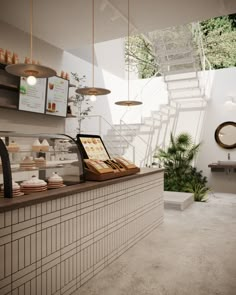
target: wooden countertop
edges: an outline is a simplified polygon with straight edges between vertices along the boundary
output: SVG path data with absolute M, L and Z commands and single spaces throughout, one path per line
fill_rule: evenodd
M 108 185 L 115 184 L 126 181 L 153 174 L 162 172 L 165 169 L 161 168 L 143 168 L 139 173 L 128 176 L 113 179 L 105 181 L 98 182 L 94 181 L 87 181 L 83 183 L 78 184 L 64 187 L 59 189 L 49 190 L 44 192 L 38 193 L 34 193 L 29 195 L 25 195 L 20 197 L 10 198 L 0 198 L 0 212 L 3 212 L 23 207 L 36 204 L 41 202 L 55 199 L 78 193 L 87 191 L 103 187 Z

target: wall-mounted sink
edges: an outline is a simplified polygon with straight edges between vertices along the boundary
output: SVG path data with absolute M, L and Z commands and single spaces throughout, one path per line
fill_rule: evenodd
M 228 166 L 236 165 L 236 160 L 227 160 L 223 161 L 218 161 L 218 164 L 221 165 L 230 165 Z

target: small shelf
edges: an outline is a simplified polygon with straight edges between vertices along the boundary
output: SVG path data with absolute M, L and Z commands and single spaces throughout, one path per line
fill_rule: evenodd
M 13 152 L 9 151 L 8 150 L 9 154 L 26 153 L 42 153 L 40 154 L 45 153 L 74 153 L 69 150 L 61 150 L 45 151 L 41 151 L 37 152 L 32 150 L 19 150 L 21 151 Z
M 78 116 L 70 114 L 69 114 L 68 113 L 66 117 L 69 118 L 76 118 Z
M 17 105 L 4 105 L 0 104 L 0 108 L 11 109 L 17 110 L 18 109 Z
M 20 165 L 18 164 L 12 164 L 16 166 L 17 165 L 18 167 L 11 167 L 11 169 L 12 173 L 17 172 L 29 172 L 45 170 L 52 169 L 61 168 L 69 164 L 72 164 L 74 162 L 78 162 L 75 160 L 66 160 L 62 161 L 58 161 L 58 163 L 53 165 L 48 165 L 40 167 L 36 167 L 32 169 L 23 169 L 18 166 Z
M 69 83 L 69 87 L 76 87 L 76 85 L 74 84 Z
M 0 83 L 0 89 L 9 90 L 17 92 L 19 91 L 18 86 L 17 86 L 13 84 L 4 84 Z

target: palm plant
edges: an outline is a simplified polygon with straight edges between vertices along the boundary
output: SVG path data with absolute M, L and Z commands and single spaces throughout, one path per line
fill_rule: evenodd
M 204 185 L 200 183 L 196 183 L 194 182 L 186 185 L 185 190 L 187 192 L 193 193 L 194 195 L 194 200 L 200 202 L 206 202 L 207 200 L 207 193 L 210 192 L 210 189 Z
M 205 187 L 207 181 L 205 177 L 202 176 L 202 171 L 197 171 L 197 168 L 192 167 L 192 163 L 198 152 L 201 144 L 202 143 L 196 144 L 193 143 L 191 137 L 188 133 L 182 133 L 175 138 L 172 133 L 170 136 L 170 145 L 166 150 L 162 149 L 158 150 L 157 156 L 165 168 L 164 185 L 164 189 L 168 191 L 172 191 L 185 192 L 187 188 L 186 189 L 186 185 L 195 183 Z

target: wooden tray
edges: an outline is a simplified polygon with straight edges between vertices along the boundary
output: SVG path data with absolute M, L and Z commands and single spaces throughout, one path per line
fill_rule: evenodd
M 140 173 L 140 168 L 136 167 L 128 170 L 117 172 L 107 173 L 99 174 L 91 171 L 86 168 L 85 169 L 85 176 L 86 180 L 99 181 L 103 181 L 120 177 L 122 177 L 138 173 L 139 171 Z

